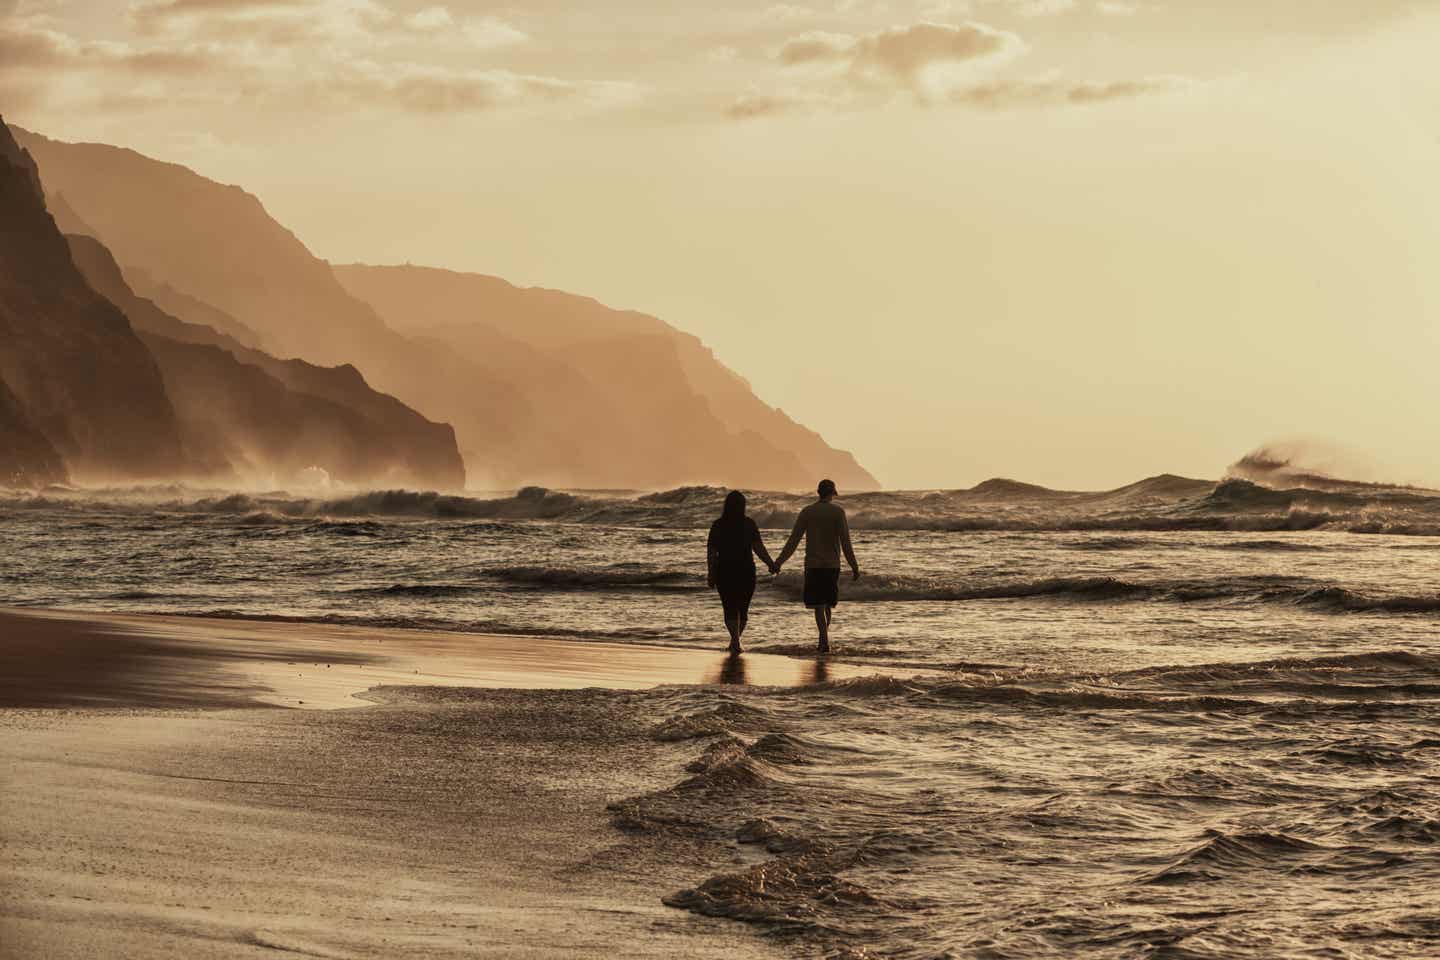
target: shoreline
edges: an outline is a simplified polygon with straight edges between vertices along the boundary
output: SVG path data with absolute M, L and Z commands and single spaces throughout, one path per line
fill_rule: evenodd
M 0 707 L 105 706 L 236 707 L 263 704 L 314 710 L 365 706 L 364 692 L 379 685 L 466 687 L 493 689 L 644 689 L 673 684 L 745 683 L 762 686 L 795 686 L 881 674 L 910 676 L 918 672 L 761 653 L 746 653 L 736 660 L 723 651 L 537 637 L 283 621 L 96 612 L 0 606 Z
M 691 758 L 691 745 L 656 736 L 658 685 L 717 681 L 723 653 L 569 641 L 281 623 L 0 608 L 0 935 L 7 957 L 90 960 L 99 944 L 107 955 L 249 958 L 281 951 L 316 957 L 612 957 L 621 943 L 627 956 L 768 959 L 787 955 L 756 928 L 664 906 L 662 898 L 694 882 L 696 863 L 678 864 L 614 827 L 608 805 L 672 784 Z M 747 653 L 747 679 L 757 683 L 803 682 L 813 665 L 786 657 Z M 834 678 L 881 672 L 836 664 Z

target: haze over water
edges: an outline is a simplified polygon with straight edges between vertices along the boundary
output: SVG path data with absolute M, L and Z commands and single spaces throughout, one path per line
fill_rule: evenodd
M 848 681 L 785 691 L 720 685 L 581 697 L 651 713 L 660 742 L 695 742 L 695 759 L 672 787 L 614 803 L 615 825 L 679 862 L 696 861 L 693 887 L 673 891 L 672 906 L 757 923 L 800 950 L 839 950 L 842 956 L 1417 957 L 1440 943 L 1436 903 L 1440 736 L 1440 539 L 1352 530 L 1421 530 L 1439 502 L 1423 491 L 1338 484 L 1310 490 L 1158 479 L 1138 494 L 1058 495 L 1013 483 L 945 494 L 872 494 L 846 499 L 866 579 L 845 585 L 833 632 L 843 661 L 946 670 L 942 676 Z M 697 488 L 650 495 L 523 493 L 487 499 L 386 494 L 325 497 L 214 495 L 174 488 L 23 496 L 4 501 L 1 580 L 11 603 L 493 631 L 722 649 L 717 604 L 703 584 L 703 534 L 720 492 Z M 808 656 L 813 643 L 794 570 L 758 590 L 747 649 Z M 801 497 L 759 494 L 751 502 L 773 548 Z M 736 870 L 715 876 L 694 850 L 735 849 Z M 743 659 L 714 679 L 744 681 Z

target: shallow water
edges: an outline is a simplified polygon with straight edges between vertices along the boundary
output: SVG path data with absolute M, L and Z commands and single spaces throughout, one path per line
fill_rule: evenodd
M 617 805 L 617 822 L 667 842 L 677 835 L 752 846 L 762 857 L 749 871 L 705 877 L 668 899 L 676 907 L 763 923 L 804 942 L 898 957 L 1424 957 L 1439 949 L 1440 732 L 1436 711 L 1440 658 L 1394 653 L 1302 661 L 1050 678 L 1042 683 L 991 676 L 899 684 L 856 681 L 819 690 L 716 698 L 702 694 L 666 728 L 701 732 L 693 775 L 673 787 Z
M 672 787 L 615 804 L 615 823 L 646 844 L 739 851 L 753 867 L 721 874 L 701 870 L 667 901 L 677 907 L 761 924 L 807 953 L 917 957 L 1429 957 L 1440 953 L 1440 539 L 1321 530 L 867 530 L 854 535 L 866 579 L 845 583 L 834 634 L 840 656 L 854 661 L 945 668 L 945 678 L 845 681 L 808 689 L 677 688 L 636 695 L 654 715 L 656 740 L 687 745 L 692 763 Z M 322 619 L 721 647 L 718 605 L 703 585 L 704 528 L 681 514 L 564 520 L 324 516 L 71 500 L 11 503 L 0 514 L 0 589 L 7 604 Z M 808 655 L 814 627 L 797 601 L 799 562 L 774 584 L 762 576 L 747 641 L 751 649 Z M 765 531 L 774 551 L 784 531 Z

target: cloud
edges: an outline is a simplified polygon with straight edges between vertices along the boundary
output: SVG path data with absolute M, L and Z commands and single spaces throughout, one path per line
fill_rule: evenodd
M 858 42 L 856 37 L 844 34 L 818 32 L 808 33 L 787 41 L 778 52 L 777 59 L 784 65 L 795 65 L 819 61 L 838 60 L 845 58 L 854 50 Z
M 797 104 L 787 98 L 768 95 L 746 95 L 737 98 L 725 111 L 726 116 L 736 119 L 747 119 L 774 115 L 794 109 Z
M 475 45 L 482 48 L 491 48 L 509 46 L 527 41 L 529 37 L 526 33 L 511 25 L 493 17 L 486 17 L 477 20 L 467 21 L 462 29 L 466 37 Z
M 834 33 L 812 32 L 791 39 L 780 48 L 776 58 L 782 65 L 833 64 L 841 66 L 853 80 L 869 83 L 886 81 L 913 89 L 924 72 L 934 67 L 997 59 L 1013 55 L 1024 49 L 1024 42 L 1016 35 L 977 23 L 954 25 L 923 22 L 858 36 Z
M 132 5 L 129 11 L 132 21 L 155 23 L 188 17 L 245 13 L 260 10 L 292 8 L 307 6 L 307 0 L 143 0 Z
M 202 48 L 191 47 L 171 49 L 136 49 L 128 44 L 110 41 L 81 41 L 32 21 L 20 20 L 0 24 L 0 72 L 47 70 L 102 70 L 137 75 L 175 76 L 193 74 L 205 70 L 210 61 L 211 52 Z
M 428 28 L 407 26 L 412 18 L 400 18 L 375 0 L 145 0 L 130 7 L 130 19 L 138 34 L 149 37 L 172 36 L 228 42 L 246 42 L 277 46 L 322 45 L 373 45 L 392 30 L 428 32 Z
M 167 36 L 226 43 L 240 43 L 271 47 L 341 47 L 368 55 L 381 48 L 406 43 L 424 43 L 486 49 L 514 46 L 530 39 L 524 31 L 493 16 L 459 19 L 444 5 L 432 5 L 402 17 L 376 0 L 145 0 L 130 7 L 130 18 L 140 36 Z
M 526 101 L 567 99 L 574 96 L 581 90 L 578 85 L 550 77 L 524 75 L 502 70 L 452 70 L 417 64 L 395 65 L 363 61 L 351 65 L 337 77 L 339 91 L 358 104 L 386 102 L 409 111 L 425 113 L 451 113 L 483 110 Z
M 790 38 L 775 52 L 774 59 L 794 75 L 809 79 L 813 93 L 823 102 L 885 100 L 905 93 L 923 102 L 940 99 L 957 86 L 975 79 L 975 69 L 987 69 L 1024 51 L 1025 43 L 1015 34 L 974 22 L 956 25 L 922 22 L 859 35 L 813 31 Z
M 992 109 L 1003 109 L 1029 106 L 1088 105 L 1178 91 L 1192 85 L 1188 79 L 1174 76 L 1158 76 L 1139 79 L 1102 82 L 1066 81 L 1051 79 L 1020 81 L 1003 81 L 966 87 L 952 92 L 950 101 L 957 104 Z
M 306 0 L 143 0 L 129 6 L 128 17 L 136 32 L 146 35 L 193 30 L 199 26 L 251 21 L 256 22 L 286 18 L 299 19 L 313 5 Z
M 770 94 L 749 94 L 738 97 L 725 108 L 725 115 L 731 119 L 741 120 L 772 116 L 833 104 L 821 97 L 791 92 Z
M 374 0 L 147 0 L 130 8 L 133 35 L 126 41 L 83 41 L 47 27 L 48 20 L 12 18 L 0 22 L 0 84 L 27 91 L 27 101 L 35 102 L 37 85 L 49 105 L 79 109 L 134 109 L 158 102 L 223 105 L 240 102 L 283 111 L 333 108 L 380 108 L 422 113 L 457 113 L 568 100 L 601 108 L 635 102 L 644 89 L 629 83 L 578 81 L 475 64 L 477 48 L 488 50 L 525 42 L 527 34 L 496 18 L 456 19 L 445 6 L 431 6 L 402 17 Z
M 768 117 L 810 109 L 877 107 L 904 95 L 925 106 L 951 105 L 990 109 L 1092 105 L 1174 91 L 1189 84 L 1182 77 L 1162 76 L 1104 81 L 1066 81 L 1057 74 L 1018 80 L 996 75 L 992 69 L 1027 51 L 1027 46 L 1019 35 L 976 22 L 954 25 L 924 22 L 864 34 L 811 31 L 791 37 L 772 55 L 790 84 L 781 92 L 752 91 L 731 101 L 723 110 L 725 117 L 740 120 Z M 1047 1 L 1049 8 L 1056 11 L 1069 3 Z
M 1009 56 L 1021 51 L 1025 46 L 1017 35 L 975 23 L 953 26 L 930 23 L 922 23 L 907 27 L 895 28 L 861 38 L 854 66 L 862 70 L 883 72 L 910 81 L 926 68 L 939 64 L 950 64 Z
M 7 25 L 0 22 L 0 64 L 8 69 L 58 66 L 63 65 L 76 55 L 79 45 L 66 36 L 44 28 L 28 28 L 18 25 Z
M 1193 87 L 1193 82 L 1183 77 L 1161 76 L 1138 79 L 1101 82 L 1068 82 L 1057 79 L 1018 81 L 999 81 L 963 86 L 950 91 L 943 102 L 951 105 L 998 111 L 1025 108 L 1075 108 L 1180 91 Z M 748 94 L 737 98 L 725 108 L 724 114 L 728 119 L 747 120 L 770 117 L 810 110 L 858 105 L 857 101 L 789 93 L 785 94 Z
M 1189 86 L 1188 80 L 1177 77 L 1158 77 L 1138 80 L 1124 80 L 1101 83 L 1081 83 L 1072 85 L 1065 93 L 1067 101 L 1078 104 L 1097 103 L 1174 91 Z
M 132 14 L 138 17 L 164 17 L 273 8 L 308 6 L 308 0 L 146 0 L 131 6 Z
M 422 32 L 436 31 L 455 27 L 455 22 L 448 9 L 442 6 L 433 6 L 418 11 L 405 18 L 405 25 L 411 29 Z

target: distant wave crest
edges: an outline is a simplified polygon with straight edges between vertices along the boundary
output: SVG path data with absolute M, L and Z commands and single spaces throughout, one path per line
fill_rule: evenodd
M 1326 530 L 1353 533 L 1440 536 L 1440 492 L 1407 487 L 1318 480 L 1307 475 L 1304 486 L 1278 486 L 1235 475 L 1217 483 L 1162 474 L 1109 492 L 1058 491 L 1010 480 L 992 480 L 964 490 L 866 492 L 843 497 L 854 529 L 937 531 L 1068 531 L 1092 533 L 1214 531 L 1263 532 Z M 657 527 L 704 528 L 717 515 L 724 488 L 692 485 L 653 493 L 569 492 L 529 486 L 512 494 L 487 497 L 407 490 L 374 490 L 320 498 L 283 492 L 255 493 L 193 491 L 179 485 L 95 489 L 59 488 L 0 496 L 0 508 L 156 509 L 217 517 L 258 525 L 304 520 L 361 521 L 374 518 L 425 520 L 597 523 Z M 763 528 L 788 529 L 809 495 L 750 491 L 750 513 Z M 1076 549 L 1125 549 L 1137 546 L 1124 540 L 1099 538 Z M 1296 549 L 1271 541 L 1255 541 L 1245 549 Z

